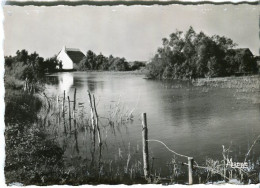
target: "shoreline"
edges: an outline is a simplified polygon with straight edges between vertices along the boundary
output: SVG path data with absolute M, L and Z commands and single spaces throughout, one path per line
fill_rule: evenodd
M 249 85 L 251 85 L 255 84 L 260 83 L 260 75 L 258 74 L 259 75 L 241 76 L 235 76 L 225 77 L 207 78 L 200 78 L 192 82 L 197 86 L 211 86 L 218 87 L 224 84 L 230 83 L 232 85 L 228 85 L 226 86 L 231 87 L 235 85 L 240 85 L 241 87 L 242 83 L 245 87 L 249 87 Z M 259 89 L 259 85 L 257 85 L 258 87 Z

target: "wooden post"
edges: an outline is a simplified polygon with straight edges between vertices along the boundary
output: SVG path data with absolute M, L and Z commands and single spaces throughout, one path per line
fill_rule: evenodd
M 76 103 L 76 87 L 75 89 L 74 95 L 73 108 L 73 119 L 75 119 L 75 115 Z
M 91 116 L 91 121 L 92 127 L 93 131 L 92 129 L 93 133 L 92 135 L 93 137 L 93 141 L 95 144 L 95 125 L 94 112 L 93 107 L 91 94 L 88 92 L 90 106 Z
M 70 131 L 71 129 L 71 116 L 70 103 L 70 99 L 68 95 L 68 108 L 69 112 L 68 110 L 69 116 L 69 121 Z
M 56 100 L 57 104 L 56 109 L 57 107 L 57 115 L 58 117 L 57 116 L 58 122 L 58 126 L 60 123 L 60 110 L 59 99 L 59 95 L 57 95 Z
M 73 119 L 74 127 L 76 130 L 76 117 L 75 113 L 76 107 L 76 87 L 75 89 L 74 95 L 73 108 Z
M 101 135 L 98 122 L 99 122 L 98 115 L 96 108 L 96 106 L 95 97 L 93 93 L 93 99 L 92 97 L 93 102 L 93 106 L 95 114 L 96 120 L 95 120 L 97 132 L 98 134 L 99 146 L 101 146 L 102 145 L 101 140 Z
M 64 129 L 65 135 L 67 133 L 66 129 L 65 116 L 65 89 L 64 92 L 63 97 L 62 110 L 62 115 L 63 119 Z
M 189 185 L 192 185 L 193 183 L 193 179 L 192 175 L 193 167 L 194 160 L 193 157 L 188 157 L 188 173 L 189 181 Z
M 58 112 L 59 106 L 59 96 L 57 94 L 56 99 L 56 108 Z
M 75 111 L 76 103 L 76 89 L 75 87 L 74 96 L 74 104 L 73 108 Z
M 63 102 L 62 108 L 63 114 L 63 118 L 65 115 L 65 89 L 64 91 Z
M 24 91 L 27 91 L 28 89 L 28 84 L 27 80 L 28 82 L 27 76 L 24 83 Z
M 224 179 L 225 183 L 227 181 L 226 176 L 226 160 L 224 160 L 224 168 L 223 169 Z
M 143 165 L 144 175 L 146 179 L 148 178 L 150 174 L 149 173 L 149 161 L 148 144 L 148 137 L 147 120 L 146 113 L 143 113 L 142 116 L 142 137 L 143 153 Z

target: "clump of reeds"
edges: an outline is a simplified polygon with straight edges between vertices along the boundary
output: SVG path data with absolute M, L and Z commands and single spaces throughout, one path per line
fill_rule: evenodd
M 133 110 L 129 110 L 119 101 L 110 107 L 107 118 L 106 115 L 98 114 L 98 111 L 95 96 L 89 93 L 88 98 L 86 102 L 79 101 L 75 96 L 67 96 L 65 91 L 62 96 L 47 96 L 44 92 L 41 96 L 44 103 L 40 115 L 39 125 L 52 135 L 51 138 L 57 140 L 66 153 L 74 151 L 72 152 L 75 153 L 68 158 L 65 158 L 65 172 L 69 172 L 66 176 L 66 182 L 70 182 L 72 176 L 68 174 L 74 174 L 73 176 L 77 176 L 77 181 L 85 181 L 89 180 L 100 183 L 105 181 L 116 182 L 123 182 L 126 178 L 134 182 L 138 178 L 143 181 L 141 177 L 142 172 L 141 163 L 139 159 L 137 161 L 136 152 L 131 152 L 130 145 L 127 154 L 120 151 L 116 160 L 108 160 L 103 157 L 107 146 L 105 132 L 112 127 L 115 132 L 115 126 L 120 129 L 120 125 L 126 125 L 126 123 L 133 120 Z M 79 142 L 83 141 L 84 145 Z M 113 163 L 113 169 L 111 166 Z

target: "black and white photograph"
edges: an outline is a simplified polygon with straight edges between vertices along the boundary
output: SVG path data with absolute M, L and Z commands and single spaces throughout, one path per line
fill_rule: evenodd
M 2 8 L 4 19 L 3 23 L 4 37 L 3 43 L 4 75 L 4 132 L 5 150 L 4 173 L 6 186 L 95 185 L 112 185 L 123 184 L 127 185 L 148 184 L 171 185 L 255 185 L 260 183 L 260 69 L 259 42 L 259 10 L 258 1 L 214 4 L 209 2 L 201 3 L 130 4 L 105 4 L 71 3 L 56 3 L 33 1 L 6 1 Z

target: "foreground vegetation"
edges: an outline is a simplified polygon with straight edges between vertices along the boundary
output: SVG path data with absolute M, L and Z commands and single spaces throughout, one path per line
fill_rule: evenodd
M 119 102 L 112 106 L 109 113 L 106 117 L 101 114 L 93 117 L 90 107 L 86 104 L 77 101 L 74 112 L 74 102 L 73 96 L 70 96 L 72 102 L 70 107 L 67 96 L 45 96 L 40 93 L 36 94 L 32 94 L 26 91 L 6 89 L 6 113 L 5 117 L 6 127 L 5 138 L 6 136 L 6 162 L 5 169 L 6 183 L 19 182 L 26 185 L 34 184 L 39 185 L 64 184 L 76 185 L 85 184 L 114 184 L 159 183 L 176 184 L 174 183 L 186 184 L 187 180 L 187 169 L 186 162 L 177 156 L 173 155 L 166 163 L 170 174 L 166 176 L 161 176 L 159 169 L 151 169 L 151 178 L 145 179 L 143 175 L 142 156 L 141 149 L 137 146 L 128 145 L 127 149 L 117 148 L 119 153 L 115 153 L 113 159 L 108 159 L 104 157 L 108 151 L 105 136 L 110 131 L 117 133 L 122 128 L 133 120 L 132 110 L 124 108 Z M 248 168 L 241 170 L 227 166 L 227 160 L 233 157 L 232 148 L 223 148 L 222 154 L 224 159 L 211 159 L 207 158 L 204 164 L 194 164 L 194 183 L 200 183 L 204 184 L 216 182 L 226 182 L 240 184 L 255 183 L 259 183 L 259 157 L 254 155 L 254 151 L 259 140 L 260 136 L 255 139 L 245 159 L 248 163 Z M 98 136 L 95 122 L 99 122 L 99 128 L 101 135 L 101 144 L 99 144 Z M 152 167 L 155 162 L 151 155 L 150 162 Z M 84 148 L 80 144 L 83 140 Z
M 6 152 L 5 171 L 6 183 L 8 184 L 12 182 L 20 182 L 24 184 L 51 184 L 56 182 L 62 174 L 62 161 L 63 151 L 56 142 L 47 139 L 48 135 L 45 131 L 43 127 L 41 127 L 37 121 L 38 119 L 38 113 L 42 107 L 42 101 L 37 97 L 23 92 L 23 91 L 7 89 L 5 99 L 6 106 L 5 113 L 5 134 Z
M 147 66 L 149 72 L 147 76 L 150 78 L 163 79 L 191 79 L 213 77 L 218 77 L 229 76 L 237 74 L 254 74 L 258 72 L 256 59 L 249 49 L 233 49 L 237 45 L 230 39 L 225 37 L 221 37 L 217 35 L 211 36 L 207 36 L 204 32 L 196 33 L 191 26 L 185 34 L 181 31 L 177 31 L 171 34 L 169 39 L 163 37 L 163 46 L 157 49 L 159 50 Z

